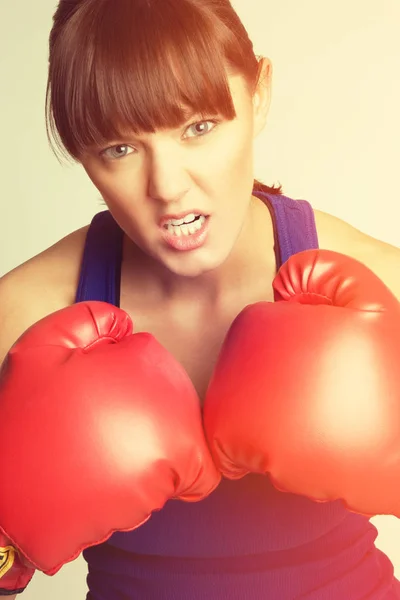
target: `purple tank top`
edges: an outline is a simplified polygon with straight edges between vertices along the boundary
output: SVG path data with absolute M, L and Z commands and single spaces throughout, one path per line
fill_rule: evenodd
M 116 532 L 107 542 L 87 549 L 83 554 L 89 566 L 87 600 L 281 600 L 305 599 L 310 600 L 400 600 L 400 586 L 393 576 L 393 567 L 388 558 L 374 546 L 377 531 L 367 518 L 348 512 L 339 501 L 319 504 L 302 497 L 276 491 L 265 476 L 249 475 L 238 481 L 223 480 L 217 489 L 202 502 L 192 503 L 171 500 L 142 526 L 131 532 Z M 100 300 L 119 305 L 123 232 L 107 210 L 95 216 L 88 231 L 76 301 Z M 278 268 L 295 252 L 318 247 L 314 216 L 311 206 L 304 200 L 293 200 L 281 195 L 252 191 L 269 207 L 274 227 L 274 249 Z

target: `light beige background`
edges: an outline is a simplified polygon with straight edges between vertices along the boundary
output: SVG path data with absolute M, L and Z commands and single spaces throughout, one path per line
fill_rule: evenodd
M 400 51 L 399 47 L 400 5 L 399 0 L 247 0 L 235 0 L 234 5 L 249 31 L 258 54 L 268 55 L 273 61 L 275 69 L 274 97 L 267 129 L 257 141 L 255 174 L 266 182 L 281 181 L 286 193 L 296 198 L 306 198 L 316 207 L 341 217 L 366 232 L 400 247 L 398 186 L 400 125 Z M 42 250 L 71 231 L 87 223 L 100 208 L 98 194 L 79 167 L 61 167 L 48 148 L 43 119 L 47 58 L 47 40 L 56 0 L 24 0 L 4 2 L 0 6 L 0 158 L 1 180 L 0 221 L 0 275 Z M 85 562 L 79 559 L 53 578 L 37 575 L 23 596 L 25 600 L 85 598 Z M 381 517 L 373 520 L 379 530 L 378 544 L 391 557 L 400 578 L 400 523 L 395 518 Z

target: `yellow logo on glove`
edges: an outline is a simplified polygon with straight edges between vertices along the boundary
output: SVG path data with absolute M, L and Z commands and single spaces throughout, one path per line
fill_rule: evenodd
M 12 546 L 5 547 L 0 547 L 0 579 L 5 576 L 8 571 L 12 568 L 15 560 L 15 556 L 16 552 Z

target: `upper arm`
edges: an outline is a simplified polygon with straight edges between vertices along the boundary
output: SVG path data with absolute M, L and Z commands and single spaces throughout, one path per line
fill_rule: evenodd
M 13 273 L 0 279 L 0 364 L 9 350 L 9 349 L 25 330 L 48 313 L 48 305 L 45 300 L 39 301 L 39 295 L 35 289 L 35 285 L 26 278 L 21 278 L 17 274 Z
M 74 232 L 43 252 L 22 264 L 0 278 L 0 364 L 12 346 L 25 330 L 35 323 L 49 314 L 73 303 L 78 282 L 81 259 L 87 229 L 86 227 Z
M 314 212 L 320 247 L 338 252 L 353 257 L 366 265 L 383 281 L 396 297 L 400 300 L 400 249 L 366 234 L 338 218 L 318 210 L 314 210 Z

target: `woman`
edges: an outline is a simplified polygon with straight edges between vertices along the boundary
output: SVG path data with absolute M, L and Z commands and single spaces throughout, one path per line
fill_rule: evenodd
M 263 300 L 274 301 L 272 282 L 281 263 L 298 251 L 320 246 L 354 257 L 369 266 L 400 299 L 399 277 L 400 250 L 362 234 L 344 222 L 280 195 L 281 191 L 253 180 L 253 141 L 265 126 L 270 101 L 272 68 L 267 58 L 257 59 L 247 33 L 228 0 L 74 0 L 60 0 L 51 34 L 48 97 L 48 125 L 59 148 L 81 164 L 103 197 L 109 211 L 4 276 L 0 288 L 1 328 L 1 358 L 24 331 L 42 318 L 79 301 L 102 300 L 119 306 L 132 317 L 136 332 L 150 332 L 186 370 L 202 403 L 223 342 L 232 322 L 245 306 Z M 391 563 L 374 545 L 377 532 L 366 517 L 350 513 L 336 502 L 319 505 L 304 497 L 277 492 L 266 477 L 250 475 L 238 481 L 223 480 L 202 502 L 168 504 L 133 532 L 117 532 L 104 543 L 87 548 L 89 598 L 95 600 L 125 598 L 170 599 L 318 598 L 379 599 L 400 598 Z M 25 564 L 16 560 L 13 567 L 22 573 L 9 584 L 12 568 L 0 580 L 0 590 L 9 594 L 22 591 L 34 571 L 24 576 Z

